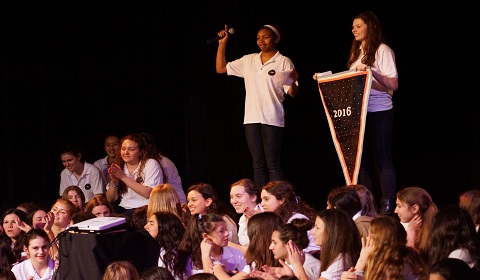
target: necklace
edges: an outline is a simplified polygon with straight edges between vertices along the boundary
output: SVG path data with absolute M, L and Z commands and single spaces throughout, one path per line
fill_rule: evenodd
M 215 255 L 212 253 L 211 252 L 210 257 L 213 261 L 217 261 L 221 262 L 223 253 L 223 248 L 220 249 L 220 254 Z

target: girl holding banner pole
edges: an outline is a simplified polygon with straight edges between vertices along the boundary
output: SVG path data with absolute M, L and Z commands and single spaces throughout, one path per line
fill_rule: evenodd
M 381 189 L 380 214 L 385 215 L 392 215 L 395 208 L 396 182 L 396 176 L 391 153 L 392 132 L 394 115 L 392 97 L 394 92 L 398 87 L 398 74 L 395 62 L 395 55 L 391 48 L 386 45 L 379 20 L 374 13 L 366 11 L 353 18 L 352 31 L 354 36 L 347 65 L 351 69 L 363 71 L 369 66 L 373 76 L 368 104 L 363 151 L 359 176 L 359 183 L 368 187 L 372 190 L 373 186 L 370 172 L 378 177 L 378 182 Z M 373 166 L 376 170 L 368 170 Z

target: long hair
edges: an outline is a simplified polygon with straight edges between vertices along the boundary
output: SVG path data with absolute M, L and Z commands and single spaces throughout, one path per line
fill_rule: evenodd
M 371 220 L 370 231 L 370 236 L 373 240 L 375 247 L 373 251 L 370 255 L 367 260 L 365 269 L 366 273 L 364 279 L 383 279 L 382 277 L 388 275 L 388 279 L 395 280 L 404 279 L 403 271 L 407 271 L 407 265 L 414 275 L 425 276 L 426 272 L 426 264 L 416 251 L 406 246 L 407 238 L 405 229 L 401 223 L 395 218 L 387 216 L 380 216 Z
M 272 212 L 263 212 L 254 215 L 248 220 L 247 227 L 247 233 L 250 240 L 245 256 L 247 263 L 255 262 L 257 268 L 261 269 L 265 265 L 274 267 L 279 266 L 279 262 L 275 258 L 273 252 L 269 249 L 273 231 L 284 223 L 280 216 Z
M 53 208 L 54 207 L 56 203 L 60 203 L 67 207 L 68 212 L 70 216 L 70 218 L 78 212 L 78 208 L 69 200 L 61 197 L 59 198 L 58 198 L 52 206 L 51 208 Z
M 169 212 L 157 212 L 153 214 L 156 218 L 158 226 L 158 233 L 155 239 L 163 249 L 165 253 L 161 257 L 163 262 L 168 270 L 176 277 L 181 278 L 186 275 L 187 272 L 185 266 L 179 265 L 174 261 L 177 261 L 177 248 L 181 241 L 186 230 L 184 225 L 178 216 L 173 213 Z
M 17 280 L 14 273 L 9 269 L 5 268 L 0 268 L 0 280 Z
M 193 214 L 188 223 L 186 231 L 178 247 L 179 257 L 178 264 L 187 267 L 187 259 L 183 256 L 187 255 L 191 256 L 192 261 L 195 267 L 199 268 L 203 268 L 202 262 L 200 245 L 203 239 L 202 233 L 211 234 L 217 227 L 219 223 L 225 223 L 222 215 L 214 214 Z
M 474 190 L 470 190 L 466 191 L 460 195 L 459 200 L 459 206 L 464 209 L 470 214 L 475 225 L 479 225 L 480 223 L 480 190 L 476 189 Z
M 430 233 L 432 229 L 433 220 L 438 211 L 436 204 L 432 200 L 430 195 L 425 189 L 418 187 L 407 187 L 397 192 L 397 199 L 404 203 L 410 208 L 416 204 L 419 208 L 419 214 L 422 219 L 422 224 L 420 230 L 416 234 L 415 242 L 415 246 L 419 251 L 422 256 L 425 257 L 428 255 L 428 249 L 430 237 Z
M 85 200 L 85 195 L 82 189 L 79 187 L 75 185 L 70 185 L 72 186 L 68 186 L 63 192 L 61 197 L 65 199 L 69 200 L 69 196 L 68 193 L 69 191 L 73 191 L 77 192 L 78 196 L 79 194 L 82 201 L 82 205 L 80 207 L 76 207 L 78 208 L 78 211 L 83 211 L 85 206 L 86 201 Z
M 379 215 L 378 214 L 374 197 L 373 193 L 365 186 L 363 185 L 358 184 L 356 185 L 350 185 L 349 187 L 353 188 L 357 193 L 360 199 L 362 206 L 361 215 L 365 216 L 369 216 L 375 218 Z
M 123 137 L 120 141 L 120 145 L 122 145 L 124 141 L 129 140 L 134 142 L 138 144 L 138 147 L 141 153 L 139 165 L 138 177 L 137 180 L 141 178 L 144 179 L 144 171 L 145 165 L 148 159 L 154 159 L 158 161 L 158 154 L 152 154 L 152 150 L 144 135 L 135 133 L 133 134 L 129 134 Z M 125 163 L 121 156 L 121 152 L 122 150 L 120 146 L 114 161 L 123 171 Z M 129 190 L 123 181 L 119 180 L 119 185 L 117 189 L 119 195 L 122 196 Z
M 214 214 L 225 215 L 233 221 L 234 216 L 235 217 L 229 207 L 226 206 L 219 198 L 214 188 L 210 184 L 206 183 L 199 183 L 189 187 L 186 193 L 188 193 L 194 190 L 200 193 L 204 199 L 210 198 L 212 201 L 210 205 L 206 209 L 206 214 Z
M 13 253 L 13 252 L 10 246 L 4 240 L 0 240 L 0 268 L 11 269 L 13 264 L 17 262 L 17 259 Z
M 461 208 L 457 205 L 451 205 L 440 209 L 434 219 L 431 231 L 429 251 L 429 265 L 448 257 L 451 252 L 457 249 L 464 249 L 468 252 L 472 260 L 476 262 L 476 268 L 480 268 L 480 246 L 479 242 L 473 221 L 469 213 L 465 209 Z
M 428 280 L 428 267 L 425 263 L 420 255 L 412 248 L 400 244 L 397 244 L 386 247 L 382 252 L 375 256 L 375 260 L 369 256 L 368 268 L 363 279 L 368 280 L 386 279 L 391 280 L 395 280 L 414 279 L 410 276 L 415 275 L 415 279 Z
M 346 212 L 348 216 L 352 217 L 359 212 L 360 212 L 362 207 L 360 199 L 357 193 L 353 188 L 346 186 L 340 186 L 342 187 L 337 187 L 333 189 L 329 192 L 327 197 L 327 201 L 332 207 Z
M 334 209 L 327 209 L 319 211 L 318 216 L 325 224 L 325 229 L 323 242 L 321 245 L 321 251 L 320 255 L 321 265 L 320 271 L 325 271 L 335 260 L 341 253 L 344 259 L 342 265 L 344 270 L 348 270 L 349 266 L 354 266 L 359 256 L 362 245 L 359 232 L 352 218 L 342 211 Z
M 112 216 L 115 214 L 114 211 L 113 207 L 104 194 L 96 194 L 89 200 L 85 207 L 85 211 L 88 212 L 92 212 L 95 207 L 104 205 L 108 208 L 110 212 L 110 216 Z
M 154 214 L 152 213 L 159 212 L 169 212 L 175 214 L 183 223 L 183 210 L 181 206 L 180 200 L 177 193 L 175 189 L 172 185 L 166 183 L 155 186 L 152 190 L 150 194 L 147 210 L 147 218 Z
M 369 66 L 373 66 L 375 59 L 375 55 L 378 49 L 381 44 L 386 42 L 378 17 L 374 13 L 370 11 L 366 11 L 354 17 L 353 20 L 357 19 L 361 19 L 367 25 L 367 29 L 365 41 L 363 48 L 364 49 L 360 49 L 362 42 L 358 41 L 354 38 L 351 46 L 349 58 L 347 64 L 348 69 L 360 56 L 364 54 L 363 58 L 361 60 L 362 63 Z
M 290 217 L 295 213 L 299 213 L 305 215 L 309 220 L 314 221 L 317 211 L 301 200 L 301 199 L 296 193 L 293 185 L 286 181 L 271 181 L 265 185 L 263 189 L 274 196 L 278 200 L 283 200 L 283 202 L 275 211 L 283 220 L 286 224 Z
M 16 259 L 19 260 L 21 259 L 21 254 L 24 250 L 23 249 L 25 237 L 26 233 L 25 232 L 20 230 L 20 231 L 19 235 L 15 238 L 15 244 L 12 239 L 5 234 L 5 238 L 4 239 L 7 244 L 11 247 L 13 242 L 14 244 L 12 250 Z M 12 214 L 16 215 L 22 222 L 27 223 L 27 214 L 23 211 L 19 209 L 13 208 L 8 208 L 3 214 L 1 222 L 3 226 L 4 225 L 4 221 L 7 215 Z
M 437 275 L 443 277 L 442 279 L 448 280 L 465 279 L 479 279 L 478 273 L 480 273 L 476 269 L 472 269 L 465 261 L 455 258 L 446 258 L 441 260 L 440 260 L 433 264 L 430 268 L 430 275 Z
M 102 280 L 140 280 L 140 276 L 135 266 L 129 261 L 114 261 L 107 266 L 102 278 Z

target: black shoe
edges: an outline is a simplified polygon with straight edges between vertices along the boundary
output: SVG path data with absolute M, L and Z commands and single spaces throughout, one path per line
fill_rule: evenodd
M 381 204 L 380 213 L 381 215 L 392 216 L 396 207 L 396 200 L 391 198 L 382 198 L 380 204 Z

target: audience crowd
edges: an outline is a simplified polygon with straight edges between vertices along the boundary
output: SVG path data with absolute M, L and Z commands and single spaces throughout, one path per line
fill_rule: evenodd
M 62 262 L 60 236 L 68 232 L 75 234 L 72 225 L 92 218 L 114 216 L 125 217 L 127 222 L 120 230 L 133 230 L 142 232 L 159 246 L 157 265 L 143 270 L 136 266 L 134 260 L 122 259 L 108 263 L 99 278 L 105 280 L 128 279 L 207 280 L 244 279 L 285 280 L 332 280 L 363 279 L 367 280 L 432 279 L 480 279 L 480 242 L 478 230 L 480 211 L 480 190 L 472 190 L 459 194 L 458 204 L 439 207 L 434 203 L 434 197 L 421 187 L 415 186 L 404 187 L 396 193 L 396 206 L 393 214 L 381 214 L 377 212 L 376 199 L 368 187 L 361 185 L 334 186 L 328 195 L 316 205 L 310 205 L 301 198 L 292 184 L 286 180 L 272 181 L 263 186 L 257 186 L 250 178 L 241 178 L 230 185 L 230 205 L 224 204 L 211 184 L 202 182 L 186 187 L 181 185 L 181 179 L 174 164 L 159 152 L 152 137 L 146 134 L 129 134 L 122 138 L 112 135 L 105 137 L 106 156 L 91 164 L 85 161 L 80 147 L 71 145 L 61 150 L 60 158 L 65 167 L 60 176 L 59 196 L 48 209 L 43 209 L 34 202 L 25 202 L 3 212 L 0 228 L 0 279 L 56 279 L 58 268 Z

